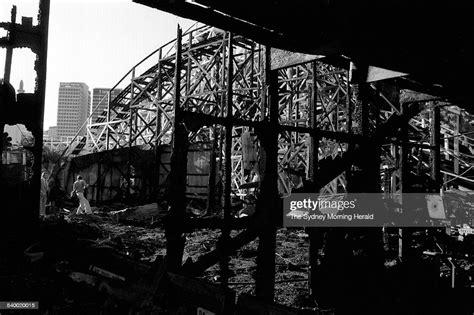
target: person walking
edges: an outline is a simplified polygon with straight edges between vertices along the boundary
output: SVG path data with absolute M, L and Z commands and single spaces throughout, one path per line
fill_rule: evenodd
M 43 172 L 41 176 L 40 196 L 40 217 L 42 217 L 46 215 L 46 210 L 47 198 L 48 188 L 47 173 L 45 172 Z
M 79 200 L 79 206 L 77 210 L 77 214 L 83 214 L 81 213 L 91 214 L 92 212 L 88 200 L 85 198 L 84 193 L 88 185 L 87 184 L 83 179 L 81 175 L 78 175 L 76 180 L 73 185 L 73 190 L 70 195 L 76 194 Z

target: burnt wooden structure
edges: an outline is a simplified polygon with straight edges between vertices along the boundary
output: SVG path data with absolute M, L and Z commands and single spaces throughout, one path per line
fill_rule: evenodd
M 274 298 L 275 274 L 276 229 L 280 227 L 283 213 L 281 198 L 290 196 L 297 188 L 324 194 L 344 192 L 411 192 L 414 186 L 414 175 L 426 179 L 422 186 L 432 191 L 450 183 L 468 186 L 474 181 L 467 176 L 471 161 L 465 150 L 471 150 L 474 142 L 461 125 L 462 110 L 471 110 L 465 81 L 456 76 L 459 66 L 468 72 L 472 69 L 472 43 L 445 41 L 455 47 L 453 54 L 433 43 L 439 38 L 446 39 L 446 30 L 437 28 L 422 42 L 414 35 L 406 45 L 418 51 L 431 46 L 428 62 L 419 62 L 426 56 L 417 54 L 411 61 L 405 58 L 406 52 L 395 48 L 393 40 L 373 41 L 413 29 L 423 7 L 414 6 L 402 28 L 388 27 L 381 34 L 379 28 L 359 23 L 360 28 L 350 28 L 350 22 L 370 20 L 369 5 L 318 2 L 320 12 L 328 13 L 321 19 L 312 19 L 314 12 L 301 3 L 286 6 L 284 2 L 238 3 L 147 1 L 138 2 L 183 16 L 198 18 L 225 30 L 199 24 L 184 32 L 179 27 L 176 39 L 164 45 L 138 63 L 115 85 L 104 99 L 108 108 L 93 123 L 87 124 L 87 137 L 75 139 L 62 155 L 75 156 L 90 152 L 99 159 L 95 192 L 97 200 L 101 200 L 106 183 L 108 162 L 102 165 L 100 158 L 121 150 L 129 158 L 118 169 L 130 187 L 134 177 L 133 150 L 139 146 L 147 146 L 156 166 L 165 168 L 169 175 L 158 180 L 167 183 L 168 207 L 166 269 L 195 277 L 219 262 L 221 269 L 221 286 L 227 287 L 230 273 L 229 256 L 252 240 L 259 238 L 255 292 L 259 300 L 271 304 Z M 204 142 L 210 157 L 204 159 L 208 173 L 205 178 L 209 190 L 198 193 L 208 196 L 208 209 L 214 211 L 217 204 L 224 208 L 218 225 L 223 233 L 216 248 L 196 260 L 182 265 L 187 220 L 186 205 L 190 183 L 189 162 L 194 160 L 192 146 Z M 259 175 L 255 215 L 248 220 L 240 233 L 231 238 L 234 201 L 249 194 L 244 185 L 254 183 L 243 163 L 242 136 L 249 133 L 254 141 L 257 160 L 252 170 Z M 365 240 L 362 245 L 375 269 L 380 268 L 378 231 L 362 229 L 331 234 L 332 250 L 329 259 L 343 269 L 356 260 L 352 257 L 346 260 L 350 248 L 345 244 L 339 253 L 334 247 L 348 239 L 361 237 Z M 335 293 L 345 279 L 322 277 L 317 272 L 317 251 L 323 246 L 321 229 L 309 230 L 311 242 L 312 289 L 314 296 L 328 306 L 342 306 L 323 293 Z M 34 32 L 40 40 L 39 53 L 37 98 L 40 110 L 35 114 L 39 127 L 42 114 L 46 65 L 47 1 L 42 1 L 42 13 L 45 18 Z M 241 10 L 245 5 L 274 8 L 276 13 L 295 13 L 286 21 L 274 22 L 280 17 L 261 10 Z M 383 13 L 393 10 L 391 3 L 375 6 L 374 22 L 383 22 Z M 459 28 L 447 35 L 467 36 L 471 29 L 460 17 Z M 18 44 L 13 36 L 0 42 L 10 50 Z M 8 26 L 12 35 L 24 29 L 13 20 Z M 336 25 L 328 22 L 345 12 L 349 18 Z M 407 8 L 405 3 L 392 12 L 393 16 Z M 313 20 L 322 28 L 315 38 Z M 112 99 L 114 89 L 123 88 L 119 95 Z M 364 288 L 375 289 L 374 278 Z M 120 184 L 116 181 L 106 188 L 113 190 Z M 37 143 L 42 144 L 41 133 L 35 136 Z M 417 29 L 418 35 L 423 35 L 426 29 Z M 171 152 L 163 152 L 163 146 L 169 146 Z M 36 168 L 35 189 L 39 174 Z M 361 40 L 361 33 L 370 39 Z M 77 160 L 88 159 L 86 154 Z M 446 119 L 454 114 L 455 120 Z M 436 16 L 443 11 L 439 7 Z
M 212 27 L 198 25 L 184 32 L 178 28 L 177 39 L 161 47 L 135 66 L 111 91 L 122 84 L 128 84 L 116 98 L 104 98 L 107 108 L 96 121 L 87 125 L 88 137 L 74 141 L 64 154 L 75 155 L 127 148 L 145 145 L 155 152 L 155 159 L 160 162 L 160 147 L 169 143 L 171 150 L 168 181 L 167 266 L 169 271 L 197 276 L 218 262 L 221 268 L 221 285 L 226 286 L 229 275 L 228 256 L 257 237 L 259 241 L 255 292 L 258 298 L 269 303 L 273 300 L 275 270 L 274 266 L 275 234 L 283 215 L 281 197 L 288 197 L 297 188 L 324 194 L 347 192 L 381 192 L 390 193 L 409 192 L 417 185 L 413 181 L 415 167 L 425 187 L 435 192 L 442 186 L 441 173 L 447 174 L 444 182 L 470 182 L 461 172 L 469 171 L 469 157 L 460 158 L 459 146 L 471 148 L 471 138 L 442 118 L 457 110 L 449 97 L 416 93 L 410 89 L 422 91 L 409 75 L 355 62 L 345 57 L 334 58 L 290 52 L 266 46 L 242 36 Z M 195 143 L 208 143 L 210 147 L 208 186 L 208 210 L 223 208 L 221 222 L 222 236 L 216 248 L 195 261 L 182 266 L 185 224 L 188 220 L 186 210 L 190 182 L 189 165 L 194 159 L 190 149 Z M 232 206 L 235 200 L 247 196 L 252 179 L 243 163 L 242 136 L 248 132 L 254 140 L 258 160 L 253 170 L 259 174 L 256 214 L 248 220 L 245 230 L 231 239 Z M 367 251 L 372 259 L 367 267 L 377 271 L 381 265 L 381 231 L 361 229 L 328 234 L 330 247 L 345 243 L 343 239 L 365 239 L 360 249 Z M 317 253 L 323 244 L 321 228 L 310 231 L 313 294 L 328 306 L 336 302 L 323 296 L 337 291 L 344 278 L 332 279 L 319 275 L 316 267 Z M 332 251 L 330 260 L 343 268 L 355 260 L 344 260 L 351 250 L 351 242 L 342 251 Z M 444 138 L 445 166 L 441 161 L 441 134 Z M 366 283 L 372 291 L 376 286 L 376 277 Z M 129 168 L 123 172 L 130 180 L 133 176 Z
M 34 145 L 28 148 L 34 156 L 34 162 L 32 168 L 33 172 L 31 180 L 15 186 L 10 186 L 1 178 L 0 189 L 5 196 L 9 196 L 2 207 L 5 211 L 3 222 L 9 222 L 6 230 L 15 233 L 22 231 L 27 231 L 31 228 L 35 228 L 38 220 L 39 208 L 39 196 L 42 161 L 43 125 L 44 107 L 46 80 L 48 41 L 49 13 L 50 0 L 39 0 L 38 25 L 33 25 L 31 17 L 22 17 L 21 23 L 17 23 L 16 6 L 11 9 L 11 22 L 0 22 L 0 27 L 7 31 L 7 36 L 0 39 L 0 47 L 6 49 L 6 55 L 3 79 L 0 88 L 0 127 L 2 131 L 5 125 L 24 124 L 32 133 L 35 140 Z M 15 96 L 15 91 L 9 82 L 10 81 L 12 57 L 15 49 L 29 48 L 36 56 L 34 69 L 37 75 L 34 93 L 21 93 Z

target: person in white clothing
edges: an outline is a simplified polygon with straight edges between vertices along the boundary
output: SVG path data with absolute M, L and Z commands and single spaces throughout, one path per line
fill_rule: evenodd
M 40 193 L 40 216 L 42 217 L 46 215 L 46 210 L 47 196 L 48 190 L 47 173 L 45 172 L 43 172 L 41 176 Z
M 78 175 L 76 180 L 73 185 L 73 190 L 70 195 L 76 194 L 79 200 L 79 206 L 77 210 L 77 214 L 83 214 L 81 213 L 91 214 L 92 212 L 88 200 L 85 198 L 84 193 L 88 185 L 87 184 L 83 179 L 81 175 Z

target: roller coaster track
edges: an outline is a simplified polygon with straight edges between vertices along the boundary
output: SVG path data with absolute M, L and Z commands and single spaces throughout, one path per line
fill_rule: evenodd
M 212 27 L 195 25 L 180 37 L 158 48 L 127 72 L 101 101 L 90 115 L 106 104 L 105 109 L 94 122 L 86 121 L 87 137 L 76 137 L 64 151 L 62 155 L 74 156 L 134 146 L 146 146 L 151 149 L 163 144 L 172 144 L 176 72 L 179 68 L 179 105 L 182 110 L 205 117 L 224 118 L 227 112 L 226 94 L 232 89 L 233 117 L 242 121 L 240 125 L 233 128 L 232 157 L 232 189 L 237 195 L 245 192 L 238 187 L 248 181 L 243 165 L 242 146 L 242 133 L 254 131 L 252 126 L 268 117 L 268 110 L 265 106 L 265 91 L 264 46 L 238 35 L 231 36 L 226 32 Z M 345 189 L 344 168 L 340 162 L 348 156 L 348 141 L 341 141 L 341 135 L 353 132 L 355 95 L 349 82 L 349 69 L 342 69 L 318 60 L 278 70 L 279 112 L 279 123 L 282 128 L 279 138 L 279 189 L 282 194 L 288 194 L 296 185 L 293 175 L 303 169 L 307 175 L 311 158 L 308 131 L 312 124 L 311 115 L 315 115 L 315 125 L 322 133 L 319 144 L 319 169 L 332 169 L 324 183 L 322 192 L 335 193 Z M 390 102 L 390 98 L 373 86 L 374 90 L 373 97 L 379 105 L 370 115 L 369 133 L 374 133 L 377 127 L 385 124 L 400 113 L 401 106 Z M 186 121 L 190 142 L 212 142 L 216 139 L 222 139 L 223 129 L 214 123 L 205 125 L 190 117 Z M 446 124 L 442 125 L 442 135 L 457 138 L 455 142 L 468 149 L 473 155 L 474 139 L 461 135 Z M 423 141 L 429 138 L 426 119 L 418 116 L 410 120 L 410 131 Z M 383 159 L 389 168 L 397 168 L 394 150 L 385 150 Z M 216 141 L 218 154 L 216 158 L 222 167 L 224 148 L 223 142 Z M 470 161 L 457 156 L 461 166 L 460 173 L 470 166 Z M 453 151 L 443 147 L 444 162 L 453 158 Z M 118 88 L 123 89 L 113 100 L 110 96 Z M 178 58 L 176 53 L 179 44 L 182 55 Z M 454 173 L 449 169 L 445 168 L 443 172 Z M 254 149 L 259 152 L 258 141 Z M 427 153 L 423 158 L 426 164 Z

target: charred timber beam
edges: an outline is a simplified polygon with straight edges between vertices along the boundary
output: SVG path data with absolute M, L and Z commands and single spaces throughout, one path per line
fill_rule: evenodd
M 431 150 L 432 172 L 431 176 L 434 183 L 434 187 L 433 192 L 438 192 L 441 187 L 442 183 L 441 173 L 440 166 L 441 162 L 440 147 L 441 142 L 440 135 L 440 108 L 433 103 L 430 103 L 430 112 L 432 116 L 430 130 L 431 132 L 430 137 Z
M 175 117 L 173 139 L 173 150 L 171 158 L 171 170 L 169 176 L 168 199 L 170 207 L 169 214 L 166 224 L 166 229 L 165 233 L 167 241 L 166 264 L 166 269 L 171 272 L 180 270 L 182 262 L 185 240 L 183 236 L 184 229 L 183 224 L 185 219 L 186 203 L 186 184 L 187 162 L 188 134 L 183 124 L 183 117 L 180 105 L 181 62 L 182 56 L 181 40 L 182 34 L 181 28 L 178 25 L 177 36 L 176 65 L 174 81 L 174 97 Z
M 10 81 L 11 67 L 13 51 L 13 46 L 11 42 L 14 41 L 16 33 L 15 30 L 15 26 L 17 10 L 16 6 L 13 6 L 11 12 L 11 24 L 9 24 L 10 28 L 9 29 L 9 37 L 7 41 L 9 42 L 6 46 L 6 55 L 5 62 L 4 79 L 5 83 Z
M 226 112 L 227 122 L 225 126 L 225 172 L 224 195 L 224 220 L 221 233 L 220 246 L 226 247 L 230 237 L 231 204 L 232 176 L 232 135 L 233 127 L 231 122 L 233 115 L 233 64 L 234 60 L 233 53 L 233 34 L 229 32 L 228 45 L 227 76 L 226 106 L 227 108 Z M 229 256 L 222 256 L 220 264 L 221 270 L 221 284 L 227 287 L 229 275 Z
M 278 124 L 278 72 L 270 70 L 270 49 L 266 46 L 265 53 L 265 72 L 268 94 L 269 123 L 270 127 L 266 131 L 258 130 L 257 131 L 264 153 L 265 170 L 262 178 L 261 194 L 257 202 L 269 205 L 265 207 L 261 207 L 256 211 L 260 211 L 263 218 L 263 225 L 259 232 L 259 242 L 257 258 L 256 283 L 256 297 L 261 300 L 267 302 L 273 302 L 274 298 L 275 280 L 275 258 L 276 244 L 277 208 L 279 201 L 277 181 L 278 179 L 278 132 L 276 128 Z
M 459 137 L 460 131 L 460 123 L 461 113 L 460 109 L 457 109 L 455 113 L 455 122 L 454 120 L 455 125 L 454 130 L 455 136 L 453 140 L 454 158 L 454 172 L 455 174 L 459 174 L 459 169 L 460 164 L 459 161 L 459 153 L 460 145 L 459 147 L 460 141 Z
M 37 75 L 36 85 L 34 94 L 36 107 L 34 121 L 35 127 L 30 129 L 32 132 L 35 142 L 33 151 L 34 157 L 32 184 L 32 191 L 36 192 L 40 192 L 40 179 L 42 170 L 43 136 L 44 109 L 45 103 L 46 78 L 47 68 L 48 37 L 50 5 L 50 0 L 41 0 L 39 6 L 39 11 L 38 26 L 40 34 L 39 45 L 39 51 L 37 51 L 37 58 L 35 62 L 35 68 Z M 32 198 L 33 205 L 32 209 L 39 209 L 39 194 L 37 194 Z M 38 211 L 36 215 L 37 218 Z
M 226 125 L 230 123 L 235 126 L 246 126 L 258 129 L 266 129 L 270 126 L 267 121 L 250 121 L 233 117 L 232 118 L 218 117 L 207 114 L 185 111 L 183 111 L 183 114 L 186 127 L 189 131 L 196 131 L 203 126 L 210 126 L 214 124 Z M 344 132 L 323 130 L 316 130 L 309 127 L 305 127 L 285 125 L 277 125 L 273 127 L 280 132 L 288 131 L 293 132 L 306 133 L 312 136 L 315 136 L 319 138 L 326 138 L 348 143 L 358 143 L 367 138 L 365 138 L 359 135 L 353 135 Z
M 408 182 L 409 171 L 408 166 L 409 166 L 408 162 L 409 148 L 406 143 L 408 143 L 408 121 L 403 123 L 401 127 L 401 142 L 402 142 L 400 150 L 400 179 L 401 187 L 402 215 L 407 216 L 408 207 L 403 207 L 403 194 L 409 192 Z M 398 254 L 400 258 L 407 254 L 409 255 L 408 251 L 410 247 L 409 231 L 407 229 L 399 228 L 399 243 Z M 402 113 L 405 114 L 408 110 L 408 104 L 401 104 Z
M 197 261 L 183 266 L 182 273 L 186 275 L 195 276 L 203 275 L 202 274 L 205 270 L 219 262 L 222 255 L 228 256 L 234 254 L 238 249 L 256 239 L 258 235 L 259 225 L 259 220 L 254 220 L 247 229 L 243 231 L 233 238 L 231 238 L 227 243 L 227 248 L 218 247 L 214 250 L 199 257 Z
M 311 227 L 306 229 L 309 236 L 309 252 L 310 276 L 310 285 L 311 295 L 314 297 L 318 295 L 318 290 L 323 289 L 317 278 L 318 258 L 318 253 L 322 245 L 322 233 L 323 229 L 319 228 Z M 309 161 L 309 167 L 308 176 L 311 183 L 316 183 L 318 176 L 319 152 L 319 137 L 312 135 L 311 138 L 311 144 Z M 313 83 L 312 86 L 309 110 L 310 116 L 310 125 L 313 129 L 317 123 L 316 106 L 317 108 L 317 94 L 318 90 L 317 85 L 317 62 L 312 62 Z M 318 189 L 311 192 L 317 193 Z M 311 190 L 316 188 L 314 187 L 310 187 Z

